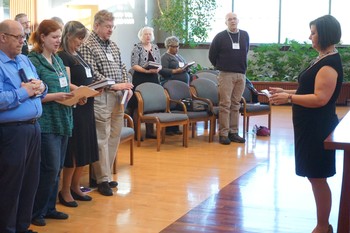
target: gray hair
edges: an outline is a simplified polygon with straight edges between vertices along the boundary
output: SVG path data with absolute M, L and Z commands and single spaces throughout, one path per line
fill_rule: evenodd
M 138 37 L 140 41 L 142 41 L 142 37 L 144 33 L 144 31 L 148 30 L 151 31 L 151 41 L 155 40 L 154 39 L 154 29 L 152 27 L 146 26 L 142 28 L 141 28 L 138 33 Z
M 106 21 L 114 21 L 114 18 L 113 13 L 110 12 L 106 10 L 101 10 L 97 12 L 94 17 L 94 24 L 100 24 Z
M 18 20 L 24 17 L 27 17 L 27 14 L 23 13 L 20 13 L 16 15 L 14 19 L 16 21 L 20 21 Z
M 179 39 L 178 38 L 174 36 L 169 36 L 171 37 L 167 37 L 165 40 L 164 45 L 167 49 L 171 46 L 180 44 L 179 43 Z

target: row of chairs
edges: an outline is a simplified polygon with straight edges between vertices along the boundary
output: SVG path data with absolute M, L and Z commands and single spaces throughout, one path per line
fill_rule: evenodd
M 217 71 L 200 71 L 195 74 L 196 78 L 192 81 L 190 87 L 186 84 L 180 81 L 174 80 L 170 80 L 162 86 L 156 84 L 148 83 L 143 84 L 137 87 L 135 93 L 138 103 L 138 107 L 137 137 L 137 146 L 141 146 L 141 123 L 153 123 L 156 125 L 157 139 L 157 151 L 160 151 L 160 145 L 165 142 L 165 127 L 179 125 L 183 125 L 183 138 L 182 143 L 184 147 L 188 147 L 188 129 L 190 125 L 193 139 L 196 135 L 196 123 L 201 121 L 209 123 L 209 142 L 212 142 L 216 131 L 216 123 L 219 113 L 219 99 Z M 264 93 L 258 92 L 248 80 L 242 98 L 240 112 L 243 118 L 243 138 L 249 130 L 249 119 L 251 116 L 264 115 L 268 115 L 268 127 L 271 131 L 271 104 L 261 104 L 257 102 L 261 96 L 266 96 Z M 122 128 L 121 143 L 126 142 L 130 143 L 130 164 L 133 165 L 133 159 L 134 133 L 133 122 L 130 116 L 125 113 L 126 125 Z M 191 98 L 194 100 L 200 100 L 208 104 L 208 110 L 202 111 L 188 111 L 180 99 Z M 114 174 L 116 171 L 116 164 L 114 164 Z

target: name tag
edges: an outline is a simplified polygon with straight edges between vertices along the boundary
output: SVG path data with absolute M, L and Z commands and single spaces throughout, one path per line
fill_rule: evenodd
M 108 61 L 110 61 L 114 62 L 114 59 L 111 53 L 106 53 L 106 54 Z
M 67 78 L 64 76 L 63 77 L 59 77 L 60 87 L 62 88 L 68 86 Z
M 232 43 L 232 49 L 240 49 L 240 47 L 239 43 Z
M 92 76 L 91 69 L 89 67 L 85 67 L 86 77 L 88 78 L 92 78 Z

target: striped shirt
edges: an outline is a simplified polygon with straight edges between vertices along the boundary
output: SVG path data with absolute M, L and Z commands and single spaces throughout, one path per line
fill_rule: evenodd
M 120 51 L 116 44 L 110 40 L 104 41 L 93 31 L 92 32 L 84 44 L 81 46 L 79 51 L 86 62 L 92 66 L 94 76 L 93 74 L 94 81 L 97 81 L 107 79 L 113 79 L 117 83 L 122 83 L 129 82 L 127 74 L 127 70 L 125 64 L 121 60 L 121 56 Z M 109 56 L 114 57 L 110 60 Z

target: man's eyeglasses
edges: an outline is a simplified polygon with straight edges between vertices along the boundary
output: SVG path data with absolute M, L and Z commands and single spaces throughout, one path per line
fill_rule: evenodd
M 174 48 L 179 48 L 181 46 L 177 45 L 172 45 L 169 47 Z
M 30 24 L 31 21 L 26 21 L 24 22 L 20 23 L 23 25 Z
M 109 30 L 115 30 L 116 29 L 116 25 L 111 25 L 105 24 L 102 26 Z
M 18 41 L 25 40 L 26 39 L 26 35 L 15 35 L 8 33 L 4 33 L 5 35 L 10 36 L 18 40 Z

